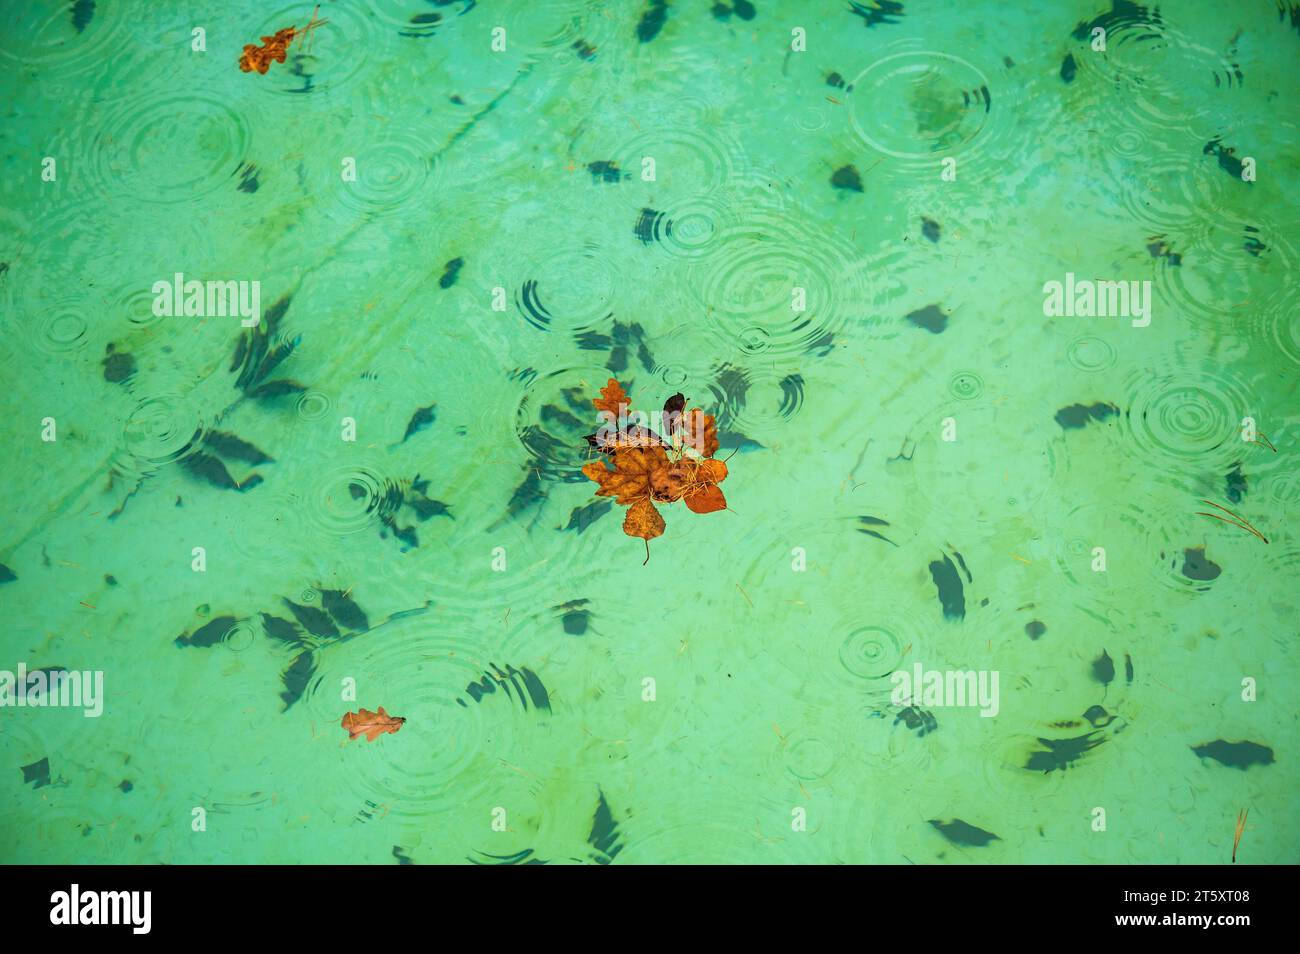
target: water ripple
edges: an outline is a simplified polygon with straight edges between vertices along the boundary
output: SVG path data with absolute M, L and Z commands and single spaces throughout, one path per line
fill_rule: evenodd
M 205 429 L 204 413 L 191 396 L 176 394 L 160 394 L 141 399 L 130 413 L 123 428 L 124 451 L 136 465 L 119 468 L 138 474 L 140 466 L 146 472 L 159 465 L 178 460 L 194 448 L 199 436 Z
M 98 3 L 95 14 L 80 32 L 74 31 L 71 4 L 49 4 L 47 10 L 36 10 L 36 4 L 23 3 L 7 5 L 0 23 L 0 61 L 29 70 L 39 71 L 42 75 L 69 78 L 101 66 L 111 50 L 113 55 L 131 45 L 128 39 L 135 27 L 134 14 L 123 4 Z
M 400 731 L 374 743 L 350 742 L 344 756 L 351 768 L 346 783 L 360 804 L 370 803 L 400 817 L 415 818 L 437 811 L 473 803 L 492 781 L 497 760 L 512 753 L 515 735 L 535 730 L 543 714 L 513 706 L 498 693 L 477 704 L 466 693 L 466 686 L 481 679 L 490 663 L 524 665 L 526 660 L 499 660 L 483 639 L 482 628 L 464 619 L 458 623 L 427 614 L 399 620 L 347 643 L 319 653 L 319 688 L 306 699 L 309 710 L 325 725 L 336 727 L 344 712 L 362 706 L 376 710 L 381 703 L 391 713 L 408 719 Z M 356 703 L 340 701 L 339 692 L 345 678 L 355 679 L 358 696 Z
M 614 153 L 621 168 L 641 183 L 647 158 L 654 160 L 654 179 L 645 183 L 671 199 L 709 195 L 732 181 L 734 171 L 742 163 L 739 146 L 717 130 L 684 125 L 675 127 L 643 130 L 616 147 Z
M 1088 619 L 1110 618 L 1113 632 L 1127 632 L 1122 621 L 1115 622 L 1117 602 L 1140 592 L 1149 592 L 1152 584 L 1187 598 L 1208 584 L 1183 574 L 1188 550 L 1205 546 L 1213 531 L 1210 521 L 1193 513 L 1202 508 L 1191 491 L 1184 494 L 1174 489 L 1148 488 L 1143 492 L 1124 494 L 1118 502 L 1083 503 L 1062 514 L 1047 516 L 1053 562 L 1066 580 L 1096 604 L 1086 618 L 1079 617 L 1078 625 L 1092 626 Z M 1099 548 L 1104 549 L 1105 569 L 1098 569 Z M 1218 547 L 1208 547 L 1209 560 L 1213 561 Z M 1251 535 L 1232 529 L 1250 541 Z
M 739 221 L 740 213 L 736 204 L 724 193 L 703 193 L 668 203 L 654 221 L 651 239 L 675 258 L 694 259 L 713 254 L 719 249 L 718 236 L 721 231 Z
M 705 312 L 708 327 L 725 348 L 753 349 L 756 340 L 764 339 L 763 350 L 781 356 L 825 348 L 845 325 L 853 307 L 868 299 L 863 272 L 852 267 L 845 250 L 850 246 L 833 233 L 817 227 L 810 216 L 793 213 L 770 215 L 755 211 L 744 224 L 727 228 L 717 236 L 717 253 L 693 265 L 692 291 Z
M 333 406 L 333 401 L 327 393 L 316 389 L 309 389 L 300 394 L 296 406 L 297 413 L 302 420 L 309 422 L 315 422 L 321 420 L 328 415 Z
M 900 169 L 915 169 L 936 164 L 940 157 L 957 159 L 965 164 L 995 113 L 1006 109 L 1006 104 L 994 99 L 995 85 L 982 70 L 961 57 L 934 50 L 904 50 L 877 58 L 851 81 L 852 91 L 845 94 L 853 130 L 868 147 L 895 160 Z
M 1217 224 L 1220 220 L 1220 212 L 1229 206 L 1232 180 L 1214 167 L 1213 163 L 1190 152 L 1186 155 L 1156 156 L 1142 155 L 1136 161 L 1110 162 L 1110 178 L 1118 193 L 1118 200 L 1128 215 L 1145 227 L 1149 234 L 1168 235 L 1173 242 L 1192 223 Z
M 528 276 L 514 289 L 514 300 L 521 316 L 538 330 L 581 332 L 591 330 L 613 313 L 620 277 L 612 255 L 600 247 L 590 244 L 580 248 L 551 246 L 528 263 L 524 273 Z
M 1093 52 L 1084 46 L 1074 55 L 1080 69 L 1075 83 L 1093 83 L 1100 92 L 1110 128 L 1137 128 L 1152 138 L 1162 133 L 1196 128 L 1199 121 L 1223 109 L 1224 97 L 1230 97 L 1243 81 L 1232 61 L 1197 43 L 1163 20 L 1158 11 L 1150 18 L 1133 6 L 1128 10 L 1116 8 L 1107 27 L 1105 52 Z
M 1067 346 L 1066 357 L 1070 364 L 1077 369 L 1089 373 L 1101 372 L 1114 366 L 1117 357 L 1116 348 L 1104 339 L 1094 335 L 1083 335 L 1071 340 Z
M 247 155 L 251 137 L 247 119 L 216 94 L 198 91 L 174 92 L 156 92 L 124 103 L 107 119 L 92 145 L 93 157 L 88 173 L 90 193 L 99 197 L 117 197 L 158 204 L 193 203 L 196 199 L 226 184 Z
M 355 160 L 355 181 L 345 181 L 335 167 L 327 180 L 338 203 L 328 208 L 330 212 L 346 221 L 356 215 L 372 217 L 397 216 L 405 218 L 424 214 L 421 201 L 413 201 L 422 194 L 432 194 L 436 187 L 437 163 L 431 154 L 430 144 L 411 129 L 388 126 L 377 135 L 365 137 L 357 146 L 350 148 L 349 158 Z
M 347 536 L 369 530 L 378 534 L 381 518 L 392 515 L 399 503 L 393 496 L 394 488 L 375 468 L 350 464 L 317 471 L 303 500 L 304 506 L 297 508 L 312 529 L 337 537 Z
M 612 40 L 614 26 L 618 20 L 587 0 L 551 0 L 546 3 L 512 3 L 504 5 L 490 26 L 502 26 L 506 29 L 507 52 L 520 48 L 530 55 L 553 54 L 558 58 L 577 57 L 588 47 L 594 51 L 591 55 L 599 58 L 601 47 Z
M 562 369 L 533 380 L 521 396 L 515 415 L 515 435 L 527 454 L 527 467 L 536 469 L 544 479 L 581 484 L 587 480 L 581 473 L 581 467 L 593 456 L 584 436 L 593 433 L 601 424 L 590 401 L 596 390 L 611 374 L 605 369 L 592 365 Z M 631 379 L 623 377 L 626 387 Z
M 1179 356 L 1156 367 L 1134 371 L 1126 378 L 1119 404 L 1124 411 L 1119 420 L 1133 452 L 1158 473 L 1216 470 L 1225 471 L 1241 452 L 1240 432 L 1242 419 L 1250 415 L 1258 420 L 1264 411 L 1257 396 L 1219 362 Z
M 756 368 L 733 369 L 728 378 L 728 388 L 743 390 L 743 400 L 737 400 L 725 393 L 719 384 L 709 385 L 718 409 L 717 417 L 720 428 L 738 431 L 747 437 L 761 440 L 778 434 L 798 416 L 803 407 L 805 383 L 802 375 L 794 371 L 785 371 L 764 363 Z
M 88 340 L 88 322 L 87 315 L 96 313 L 98 309 L 81 297 L 66 297 L 59 300 L 42 304 L 36 315 L 37 328 L 33 337 L 37 348 L 46 354 L 57 355 L 72 353 L 85 347 Z
M 76 349 L 99 329 L 104 303 L 97 292 L 87 288 L 112 265 L 120 271 L 114 261 L 115 247 L 108 237 L 112 234 L 104 210 L 89 201 L 71 200 L 54 215 L 43 220 L 40 232 L 45 241 L 39 245 L 29 239 L 36 235 L 33 224 L 15 217 L 4 224 L 12 224 L 18 243 L 9 253 L 8 268 L 0 278 L 0 326 L 42 353 L 60 355 Z

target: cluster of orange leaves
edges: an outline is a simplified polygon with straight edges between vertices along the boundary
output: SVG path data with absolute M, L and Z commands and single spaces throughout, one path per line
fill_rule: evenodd
M 292 26 L 279 30 L 272 36 L 261 36 L 263 47 L 252 44 L 245 45 L 239 61 L 240 71 L 247 72 L 255 71 L 266 75 L 272 62 L 285 63 L 288 48 L 296 39 L 314 28 L 325 24 L 329 20 L 317 20 L 314 11 L 310 22 L 303 29 L 299 30 Z
M 666 523 L 654 504 L 670 504 L 681 500 L 693 513 L 704 514 L 726 509 L 727 503 L 719 485 L 728 474 L 726 463 L 713 457 L 719 446 L 715 419 L 698 408 L 692 408 L 681 416 L 681 426 L 670 435 L 672 445 L 644 431 L 619 433 L 605 450 L 612 458 L 613 468 L 600 460 L 590 462 L 582 468 L 583 474 L 598 484 L 597 496 L 613 497 L 618 505 L 629 506 L 622 528 L 627 535 L 644 539 L 648 541 L 663 534 Z M 609 413 L 616 421 L 629 407 L 629 398 L 619 383 L 611 377 L 593 404 L 598 410 Z

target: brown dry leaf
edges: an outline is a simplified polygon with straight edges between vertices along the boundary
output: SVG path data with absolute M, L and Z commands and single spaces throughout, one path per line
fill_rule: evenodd
M 612 454 L 624 448 L 641 447 L 665 447 L 664 439 L 648 428 L 631 424 L 626 429 L 602 428 L 587 438 L 589 445 L 606 454 Z
M 652 476 L 656 470 L 669 467 L 667 455 L 661 447 L 621 448 L 614 457 L 615 469 L 608 469 L 603 461 L 591 461 L 582 468 L 583 474 L 600 485 L 596 492 L 597 496 L 614 496 L 619 505 L 628 505 L 640 499 L 649 499 L 652 494 Z
M 686 399 L 682 393 L 678 392 L 672 396 L 665 402 L 661 417 L 662 426 L 664 431 L 670 438 L 676 435 L 681 429 L 683 416 L 685 409 Z
M 689 486 L 691 477 L 689 468 L 683 462 L 671 463 L 667 466 L 654 470 L 651 475 L 651 487 L 653 499 L 660 502 L 674 502 L 682 498 Z
M 616 379 L 611 378 L 601 392 L 602 397 L 593 400 L 593 405 L 607 418 L 597 432 L 586 437 L 588 443 L 607 455 L 628 447 L 666 446 L 667 442 L 647 425 L 643 416 L 631 410 L 629 403 L 630 399 Z
M 724 481 L 729 473 L 725 461 L 709 458 L 700 462 L 696 475 L 696 479 L 703 482 L 716 484 Z
M 308 24 L 300 30 L 292 26 L 279 30 L 272 36 L 261 36 L 263 47 L 252 44 L 245 45 L 239 61 L 241 72 L 256 72 L 263 75 L 267 73 L 272 62 L 285 63 L 288 49 L 296 39 L 316 28 L 328 23 L 328 19 L 318 20 L 315 15 L 319 10 L 318 4 Z
M 716 484 L 702 484 L 696 489 L 688 493 L 682 498 L 692 512 L 702 514 L 725 510 L 727 506 L 724 494 Z
M 665 521 L 649 499 L 642 499 L 633 504 L 628 511 L 623 525 L 624 531 L 627 535 L 648 540 L 661 536 L 665 528 Z
M 620 407 L 627 408 L 630 404 L 630 399 L 616 379 L 610 378 L 606 386 L 600 390 L 601 397 L 592 401 L 597 410 L 609 412 L 617 419 L 620 414 Z
M 726 509 L 727 505 L 723 492 L 716 485 L 726 479 L 728 472 L 725 462 L 710 457 L 698 462 L 686 464 L 688 477 L 686 486 L 681 496 L 689 509 L 696 513 L 704 514 Z
M 266 74 L 272 62 L 284 63 L 288 46 L 297 34 L 293 26 L 279 31 L 273 36 L 262 36 L 264 46 L 260 47 L 254 44 L 245 44 L 239 63 L 241 71 L 246 72 L 256 71 L 260 74 Z
M 341 726 L 349 732 L 349 740 L 354 740 L 364 734 L 368 741 L 374 741 L 380 734 L 397 732 L 406 721 L 405 717 L 389 716 L 385 711 L 384 707 L 380 706 L 377 713 L 361 708 L 357 713 L 347 712 L 342 720 Z
M 720 446 L 714 417 L 706 414 L 698 408 L 693 408 L 686 413 L 684 420 L 685 434 L 685 443 L 706 458 L 711 458 Z
M 651 501 L 647 498 L 639 500 L 630 507 L 626 516 L 623 527 L 625 534 L 644 539 L 646 548 L 646 558 L 643 565 L 649 561 L 649 540 L 659 536 L 664 532 L 665 522 Z

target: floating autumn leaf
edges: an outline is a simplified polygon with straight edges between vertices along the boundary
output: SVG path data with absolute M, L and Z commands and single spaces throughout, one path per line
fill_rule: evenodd
M 600 390 L 601 397 L 594 399 L 592 403 L 602 415 L 603 423 L 596 433 L 586 436 L 587 443 L 604 453 L 611 453 L 622 448 L 641 447 L 665 447 L 667 443 L 661 436 L 646 426 L 640 412 L 630 411 L 630 399 L 616 379 L 610 378 L 605 387 Z
M 241 72 L 257 72 L 263 75 L 267 73 L 272 62 L 284 63 L 286 59 L 287 49 L 297 33 L 292 26 L 278 31 L 274 36 L 265 36 L 261 38 L 264 45 L 260 47 L 254 44 L 245 45 L 239 61 Z
M 630 424 L 623 429 L 603 425 L 596 433 L 585 436 L 589 445 L 604 453 L 611 454 L 623 448 L 646 447 L 666 447 L 666 443 L 660 436 L 648 428 L 634 424 Z
M 406 721 L 405 717 L 389 716 L 382 705 L 376 714 L 362 707 L 357 713 L 347 712 L 342 719 L 342 727 L 349 732 L 350 741 L 364 734 L 368 741 L 374 741 L 380 734 L 397 732 Z
M 647 551 L 646 562 L 649 558 L 648 540 L 661 536 L 665 528 L 665 522 L 649 498 L 639 500 L 629 507 L 623 526 L 625 534 L 646 540 Z
M 675 436 L 681 430 L 686 401 L 684 395 L 679 392 L 669 398 L 665 403 L 661 416 L 662 424 L 664 431 L 670 438 Z
M 661 447 L 633 447 L 618 450 L 614 458 L 616 466 L 613 470 L 607 468 L 603 461 L 593 461 L 583 466 L 583 474 L 600 485 L 596 492 L 597 496 L 614 496 L 619 505 L 628 505 L 642 498 L 649 499 L 652 495 L 652 475 L 657 471 L 669 466 L 669 459 Z
M 720 446 L 715 419 L 698 408 L 693 408 L 684 415 L 684 441 L 704 458 L 712 458 Z
M 666 466 L 655 469 L 650 476 L 651 497 L 656 501 L 670 503 L 681 499 L 687 491 L 690 480 L 690 471 L 686 463 L 681 461 L 670 462 Z
M 694 513 L 704 514 L 727 509 L 725 497 L 721 489 L 714 485 L 706 485 L 687 495 L 683 498 L 688 508 Z
M 285 63 L 288 47 L 299 37 L 330 21 L 316 19 L 317 6 L 310 21 L 303 29 L 299 30 L 292 26 L 279 30 L 272 36 L 261 36 L 263 47 L 252 44 L 245 45 L 239 61 L 241 72 L 256 72 L 263 75 L 267 73 L 272 62 Z
M 728 469 L 724 461 L 709 458 L 699 462 L 696 474 L 697 479 L 704 482 L 716 484 L 725 480 L 728 474 Z
M 597 410 L 608 412 L 617 419 L 620 414 L 621 409 L 626 409 L 630 403 L 630 399 L 620 384 L 614 378 L 610 378 L 604 388 L 600 389 L 601 398 L 593 399 L 593 404 Z
M 726 479 L 728 471 L 725 462 L 709 458 L 696 463 L 682 497 L 688 508 L 693 512 L 701 514 L 727 509 L 725 497 L 721 489 L 716 485 Z

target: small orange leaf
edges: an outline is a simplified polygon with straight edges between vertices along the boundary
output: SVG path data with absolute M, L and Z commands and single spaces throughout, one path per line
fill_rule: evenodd
M 700 514 L 710 513 L 726 509 L 727 504 L 723 492 L 714 484 L 704 484 L 696 490 L 685 495 L 683 499 L 689 509 L 693 512 Z
M 313 12 L 311 20 L 303 29 L 299 30 L 292 26 L 279 30 L 272 36 L 261 36 L 263 46 L 259 47 L 255 44 L 245 44 L 239 60 L 239 66 L 242 72 L 256 72 L 266 74 L 272 62 L 285 63 L 287 51 L 295 40 L 312 30 L 329 22 L 327 19 L 317 20 L 316 13 L 319 9 L 319 4 Z
M 342 719 L 342 727 L 349 732 L 350 741 L 364 734 L 368 741 L 374 741 L 380 734 L 397 732 L 406 721 L 405 717 L 389 716 L 382 705 L 376 714 L 362 707 L 357 713 L 347 712 Z
M 616 379 L 610 378 L 606 386 L 600 390 L 601 397 L 593 400 L 593 404 L 597 410 L 610 412 L 617 419 L 620 413 L 620 407 L 625 409 L 629 406 L 630 400 L 628 396 Z
M 729 473 L 725 462 L 718 459 L 708 458 L 700 462 L 697 473 L 696 479 L 702 482 L 717 484 L 723 482 Z

